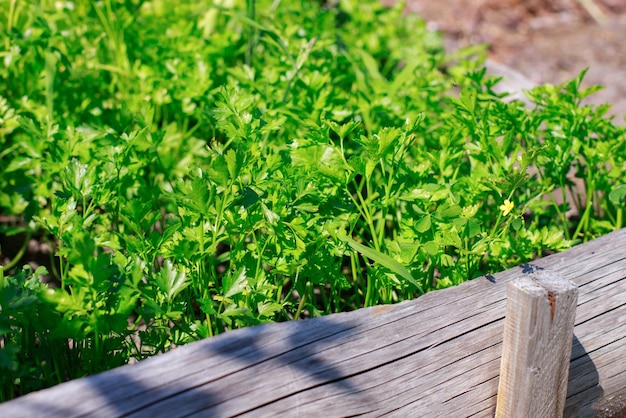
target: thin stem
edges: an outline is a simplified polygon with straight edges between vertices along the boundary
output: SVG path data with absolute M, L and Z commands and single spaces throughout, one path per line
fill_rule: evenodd
M 367 289 L 365 297 L 365 307 L 373 306 L 374 305 L 373 298 L 375 283 L 374 279 L 373 274 L 367 274 Z
M 252 66 L 253 49 L 254 49 L 256 30 L 252 25 L 249 25 L 249 32 L 248 43 L 246 52 L 245 57 L 245 62 L 248 67 Z M 250 20 L 254 21 L 256 16 L 255 4 L 255 0 L 247 0 L 246 4 L 247 10 L 247 16 Z
M 557 212 L 557 215 L 560 219 L 563 225 L 563 229 L 565 234 L 566 239 L 569 240 L 570 238 L 569 230 L 568 229 L 567 220 L 564 213 L 560 210 L 559 206 L 556 202 L 551 192 L 549 195 L 551 202 L 555 208 Z
M 383 244 L 386 219 L 389 211 L 389 202 L 391 193 L 391 189 L 393 185 L 394 166 L 392 163 L 388 177 L 387 186 L 386 186 L 384 202 L 383 201 L 382 215 L 380 221 L 381 226 L 379 228 L 378 239 L 381 244 Z M 380 164 L 384 172 L 384 164 L 381 158 Z
M 369 210 L 367 203 L 363 198 L 362 193 L 356 193 L 363 206 L 364 211 L 367 215 L 366 218 L 366 222 L 369 226 L 372 237 L 373 244 L 376 250 L 380 251 L 380 243 L 376 238 L 376 229 L 372 217 L 371 213 Z M 368 199 L 372 196 L 370 183 L 368 178 L 365 185 L 367 193 Z
M 355 304 L 355 308 L 361 308 L 360 295 L 362 294 L 359 284 L 360 282 L 357 271 L 357 265 L 358 255 L 353 251 L 350 255 L 350 262 L 352 277 L 353 282 L 355 291 L 354 296 L 356 301 Z
M 7 271 L 15 267 L 15 266 L 20 260 L 23 256 L 28 246 L 28 244 L 32 235 L 32 231 L 27 231 L 25 239 L 21 247 L 15 257 L 5 266 L 0 266 L 0 270 L 7 270 Z
M 352 195 L 348 189 L 348 194 L 355 205 L 364 219 L 370 229 L 371 234 L 373 243 L 376 250 L 380 251 L 380 247 L 377 239 L 376 238 L 376 229 L 371 218 L 371 214 L 368 209 L 367 204 L 362 195 L 359 191 L 364 185 L 357 185 L 353 178 L 353 182 L 356 187 L 356 194 L 358 198 L 358 202 Z M 369 195 L 370 188 L 369 187 L 369 183 L 366 179 L 366 184 L 365 186 Z
M 296 312 L 294 316 L 294 320 L 298 320 L 299 319 L 303 309 L 304 309 L 305 304 L 307 295 L 304 291 Z M 308 282 L 306 286 L 308 287 Z
M 10 36 L 7 36 L 6 41 L 6 50 L 8 51 L 10 48 L 11 32 L 12 30 L 15 11 L 17 0 L 11 0 L 10 4 L 9 11 L 7 18 L 7 34 Z
M 466 260 L 467 280 L 471 280 L 471 266 L 469 250 L 469 238 L 466 236 L 464 239 L 464 247 Z
M 593 199 L 593 194 L 591 190 L 591 187 L 587 187 L 587 196 L 585 210 L 572 237 L 573 238 L 577 238 L 583 228 L 584 228 L 584 234 L 583 238 L 585 238 L 587 234 L 588 230 L 589 219 L 592 207 Z

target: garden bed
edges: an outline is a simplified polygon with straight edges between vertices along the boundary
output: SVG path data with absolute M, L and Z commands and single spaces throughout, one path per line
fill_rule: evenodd
M 107 0 L 89 3 L 15 2 L 0 14 L 6 47 L 0 75 L 0 241 L 4 268 L 0 270 L 0 401 L 78 377 L 94 374 L 237 328 L 314 317 L 417 298 L 426 293 L 492 274 L 623 228 L 626 168 L 624 129 L 607 117 L 608 106 L 587 106 L 583 101 L 598 89 L 582 87 L 584 72 L 564 84 L 536 86 L 523 101 L 504 96 L 484 68 L 486 48 L 478 46 L 447 53 L 442 38 L 415 15 L 404 15 L 402 4 L 388 9 L 375 2 L 343 1 L 332 7 L 314 2 L 181 2 Z M 572 193 L 574 180 L 585 193 Z

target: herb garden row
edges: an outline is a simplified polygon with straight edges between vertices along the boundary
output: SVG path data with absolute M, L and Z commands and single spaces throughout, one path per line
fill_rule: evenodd
M 236 328 L 314 317 L 417 298 L 422 294 L 495 273 L 622 228 L 626 193 L 626 144 L 623 127 L 605 115 L 609 106 L 588 106 L 582 101 L 599 87 L 582 88 L 584 71 L 575 79 L 558 86 L 544 85 L 527 92 L 530 106 L 493 91 L 499 80 L 486 75 L 483 65 L 487 47 L 477 46 L 446 54 L 441 38 L 414 15 L 403 15 L 401 3 L 387 9 L 375 1 L 342 0 L 332 7 L 315 1 L 213 1 L 115 0 L 60 2 L 8 0 L 0 10 L 0 199 L 0 402 L 81 376 L 91 375 Z

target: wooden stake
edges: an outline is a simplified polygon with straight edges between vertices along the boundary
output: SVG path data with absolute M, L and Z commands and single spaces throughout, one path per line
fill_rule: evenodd
M 576 285 L 557 274 L 543 270 L 536 270 L 508 284 L 507 302 L 500 375 L 497 399 L 496 418 L 562 417 L 565 405 L 578 289 Z

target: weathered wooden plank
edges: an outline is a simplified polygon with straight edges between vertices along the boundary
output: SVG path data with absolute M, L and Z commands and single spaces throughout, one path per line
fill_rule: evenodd
M 138 416 L 168 417 L 191 416 L 355 415 L 430 416 L 493 416 L 499 371 L 507 282 L 537 267 L 549 268 L 579 285 L 579 297 L 565 416 L 593 416 L 593 404 L 626 388 L 626 345 L 623 337 L 626 313 L 626 292 L 626 228 L 594 241 L 536 261 L 533 266 L 519 267 L 495 275 L 495 285 L 483 278 L 392 306 L 382 306 L 308 320 L 243 329 L 178 348 L 164 355 L 36 393 L 0 405 L 0 416 L 93 417 Z
M 616 394 L 623 393 L 626 386 L 626 358 L 624 354 L 626 350 L 626 341 L 622 334 L 621 339 L 605 346 L 574 362 L 570 370 L 570 384 L 568 388 L 568 402 L 564 417 L 591 417 L 596 416 L 596 405 Z M 618 415 L 606 415 L 609 416 L 624 416 L 624 410 Z M 575 379 L 571 378 L 572 373 L 576 374 Z

